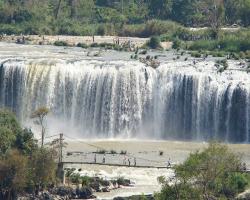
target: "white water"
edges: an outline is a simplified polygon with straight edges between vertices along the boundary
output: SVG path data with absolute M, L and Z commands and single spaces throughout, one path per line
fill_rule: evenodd
M 76 55 L 66 50 L 50 47 L 23 47 L 23 52 L 13 45 L 8 47 L 8 51 L 0 51 L 0 61 L 1 65 L 0 74 L 0 106 L 12 108 L 23 122 L 27 122 L 31 113 L 40 106 L 48 106 L 51 110 L 51 115 L 48 122 L 48 127 L 54 131 L 65 130 L 77 133 L 79 138 L 115 138 L 188 139 L 207 140 L 213 138 L 234 142 L 249 142 L 250 104 L 249 100 L 250 88 L 250 78 L 246 72 L 240 71 L 235 62 L 230 62 L 230 69 L 221 74 L 217 74 L 213 61 L 202 61 L 192 67 L 192 61 L 171 61 L 166 58 L 161 60 L 161 66 L 157 69 L 146 67 L 141 62 L 124 59 L 130 55 L 114 52 L 108 52 L 101 58 L 87 58 L 86 53 L 73 49 Z

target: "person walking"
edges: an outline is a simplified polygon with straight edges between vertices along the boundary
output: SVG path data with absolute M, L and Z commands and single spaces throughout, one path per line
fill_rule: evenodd
M 169 158 L 167 162 L 167 168 L 171 168 L 171 159 Z

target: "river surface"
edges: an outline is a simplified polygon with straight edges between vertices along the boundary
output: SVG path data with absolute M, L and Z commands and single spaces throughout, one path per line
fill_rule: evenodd
M 65 140 L 68 144 L 67 148 L 64 151 L 64 161 L 78 162 L 80 161 L 94 163 L 95 152 L 104 149 L 108 151 L 112 150 L 118 153 L 122 151 L 127 151 L 126 158 L 131 160 L 131 165 L 134 165 L 134 158 L 136 158 L 137 166 L 146 166 L 165 167 L 169 158 L 172 165 L 182 163 L 188 156 L 192 152 L 204 149 L 209 144 L 200 142 L 163 141 L 156 141 L 120 140 L 73 140 L 69 140 L 65 135 Z M 111 199 L 117 196 L 129 196 L 135 194 L 151 194 L 160 190 L 161 187 L 156 179 L 160 176 L 164 176 L 168 178 L 173 176 L 173 171 L 170 169 L 144 168 L 123 167 L 88 164 L 66 164 L 65 167 L 81 169 L 81 175 L 98 176 L 108 180 L 120 177 L 128 178 L 134 183 L 134 187 L 127 187 L 112 191 L 109 193 L 97 193 L 98 199 Z M 247 165 L 250 169 L 250 144 L 227 144 L 230 150 L 238 154 Z M 106 154 L 106 164 L 123 164 L 125 155 L 113 154 Z M 101 154 L 97 154 L 97 163 L 102 163 L 103 155 Z M 67 157 L 67 153 L 71 153 L 73 154 Z M 164 155 L 159 155 L 161 151 Z M 129 165 L 127 161 L 125 165 Z

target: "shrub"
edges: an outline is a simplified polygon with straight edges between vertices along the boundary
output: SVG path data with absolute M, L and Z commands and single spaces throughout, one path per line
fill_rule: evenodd
M 88 45 L 84 43 L 79 43 L 78 42 L 77 47 L 85 48 L 88 48 Z
M 201 54 L 198 52 L 192 52 L 191 55 L 192 57 L 199 58 L 201 57 Z
M 173 46 L 172 47 L 173 49 L 177 49 L 181 47 L 181 41 L 179 39 L 175 39 L 173 42 Z
M 113 154 L 117 154 L 117 153 L 115 150 L 111 150 L 110 153 Z
M 69 46 L 67 42 L 63 41 L 55 41 L 54 44 L 56 46 Z
M 154 36 L 150 38 L 150 40 L 147 45 L 151 48 L 153 49 L 157 49 L 161 48 L 160 42 L 160 38 L 156 36 Z
M 97 44 L 99 43 L 93 43 L 89 46 L 95 48 L 100 46 Z
M 100 154 L 104 154 L 108 151 L 104 150 L 99 150 L 95 153 Z
M 150 37 L 156 35 L 160 36 L 161 34 L 161 41 L 167 41 L 171 40 L 176 33 L 177 30 L 182 26 L 178 24 L 178 23 L 170 21 L 153 20 L 151 20 L 146 23 L 147 24 L 142 24 L 124 25 L 122 29 L 118 31 L 118 34 L 122 36 L 141 37 Z
M 130 184 L 130 180 L 126 179 L 122 177 L 119 177 L 117 180 L 118 185 L 128 186 Z
M 121 150 L 120 154 L 122 155 L 126 155 L 127 153 L 127 151 L 125 150 Z
M 96 31 L 96 34 L 102 36 L 104 36 L 106 33 L 106 29 L 105 25 L 101 24 L 102 25 L 99 25 Z
M 211 51 L 217 48 L 217 43 L 216 41 L 206 40 L 200 40 L 198 41 L 192 42 L 190 46 L 189 47 L 190 50 L 207 50 Z

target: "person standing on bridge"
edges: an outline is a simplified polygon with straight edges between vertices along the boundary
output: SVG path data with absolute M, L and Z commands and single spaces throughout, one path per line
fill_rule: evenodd
M 134 156 L 134 166 L 136 166 L 136 158 Z
M 106 161 L 106 157 L 105 159 L 106 155 L 104 153 L 103 159 L 103 163 L 104 165 Z
M 130 158 L 128 158 L 128 166 L 130 166 Z
M 124 155 L 123 161 L 123 165 L 126 165 L 126 155 Z
M 94 156 L 94 163 L 96 163 L 97 162 L 96 153 Z

